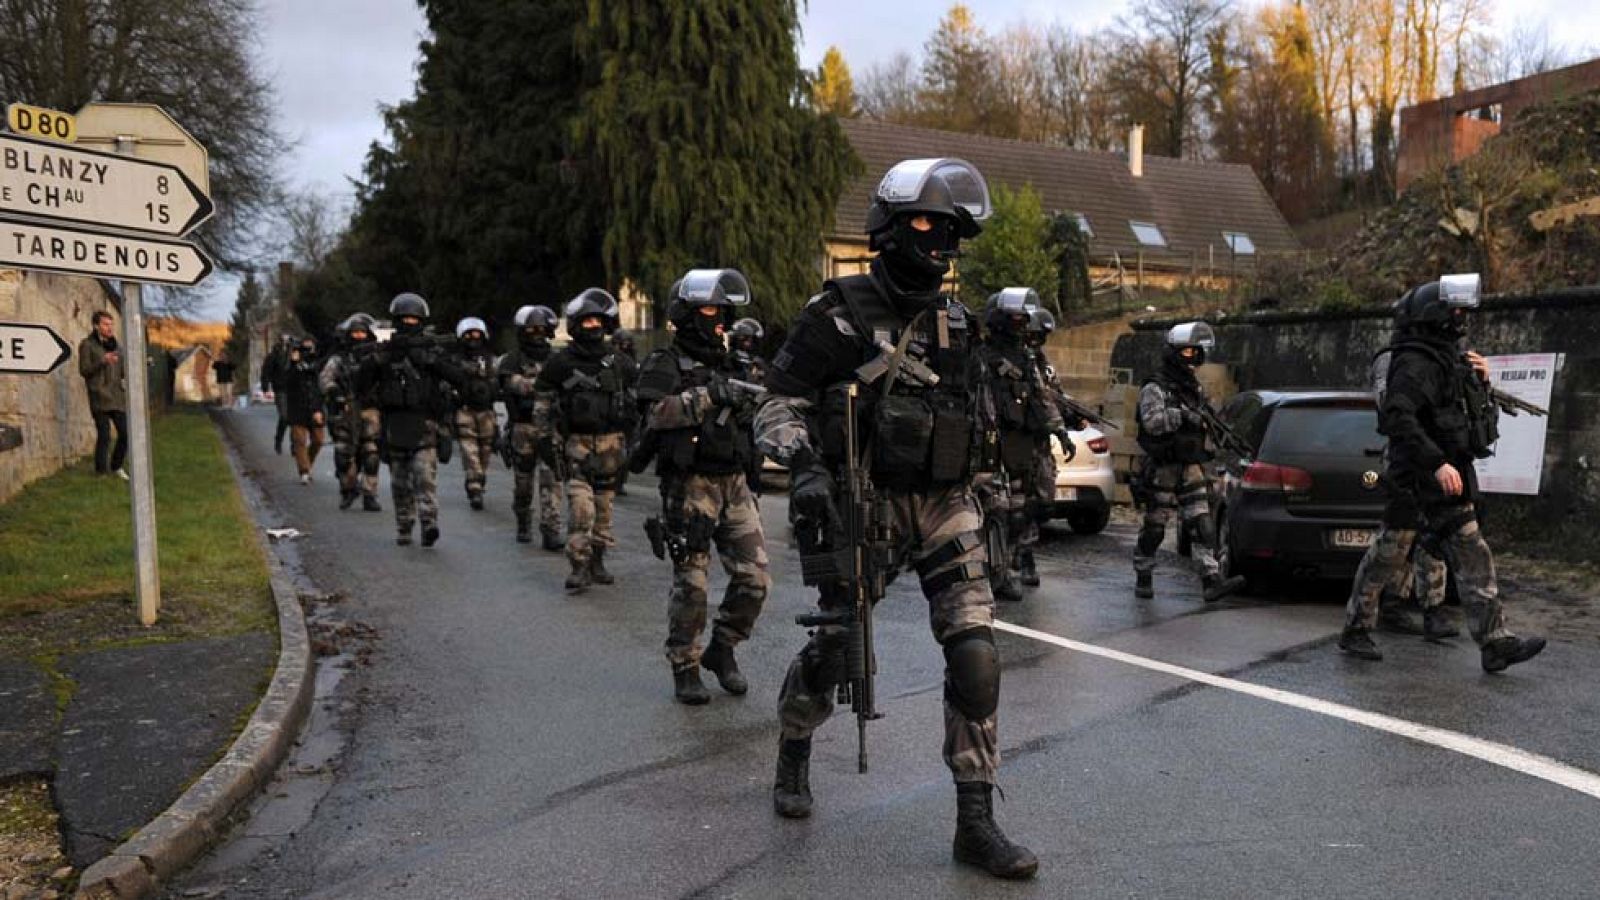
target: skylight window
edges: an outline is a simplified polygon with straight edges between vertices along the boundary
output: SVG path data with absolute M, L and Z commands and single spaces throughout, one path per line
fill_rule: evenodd
M 1141 244 L 1154 247 L 1167 247 L 1167 242 L 1159 227 L 1152 223 L 1129 221 L 1130 227 Z
M 1233 253 L 1240 255 L 1247 255 L 1256 253 L 1256 248 L 1248 234 L 1237 232 L 1224 231 L 1223 236 Z
M 1088 217 L 1082 213 L 1074 213 L 1075 220 L 1080 230 L 1088 237 L 1094 237 L 1094 231 Z

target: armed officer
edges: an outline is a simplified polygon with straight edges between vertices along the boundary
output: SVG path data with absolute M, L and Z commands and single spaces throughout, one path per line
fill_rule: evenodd
M 571 344 L 552 355 L 535 380 L 534 423 L 545 460 L 564 470 L 569 508 L 566 554 L 572 570 L 564 585 L 572 593 L 582 593 L 591 583 L 607 585 L 615 581 L 604 565 L 605 551 L 616 543 L 612 528 L 612 504 L 617 478 L 626 461 L 624 429 L 635 412 L 626 408 L 638 375 L 634 362 L 608 347 L 606 337 L 618 328 L 618 304 L 611 294 L 600 288 L 589 288 L 570 301 L 564 310 Z
M 558 322 L 555 312 L 543 305 L 524 305 L 515 312 L 514 323 L 517 329 L 517 347 L 501 359 L 499 369 L 501 391 L 511 424 L 510 451 L 515 486 L 513 504 L 517 525 L 516 540 L 520 543 L 531 543 L 533 497 L 537 488 L 542 547 L 548 551 L 560 551 L 564 546 L 561 533 L 562 488 L 555 472 L 539 454 L 539 431 L 534 418 L 534 385 L 552 352 L 550 340 Z
M 991 567 L 1004 568 L 995 590 L 997 600 L 1021 600 L 1022 594 L 1012 573 L 1013 561 L 1020 566 L 1024 582 L 1035 587 L 1039 583 L 1032 553 L 1040 535 L 1030 500 L 1039 491 L 1038 482 L 1043 475 L 1038 464 L 1041 446 L 1048 447 L 1053 435 L 1068 449 L 1073 445 L 1055 399 L 1046 389 L 1025 338 L 1039 300 L 1033 288 L 1006 288 L 990 297 L 985 312 L 985 337 L 981 353 L 986 380 L 985 388 L 992 398 L 998 424 L 1000 472 L 990 477 L 988 514 L 1003 517 L 1013 560 L 990 560 Z
M 649 355 L 641 366 L 638 393 L 645 414 L 642 444 L 654 455 L 662 499 L 662 516 L 648 526 L 653 544 L 662 543 L 673 564 L 674 578 L 668 606 L 668 634 L 664 651 L 672 668 L 676 700 L 698 706 L 710 700 L 698 671 L 701 666 L 714 674 L 724 691 L 742 696 L 749 687 L 734 658 L 734 647 L 748 639 L 769 590 L 768 562 L 759 512 L 744 476 L 754 455 L 751 432 L 756 396 L 732 383 L 724 370 L 727 360 L 726 336 L 735 307 L 749 302 L 750 286 L 738 270 L 693 270 L 676 284 L 666 313 L 675 330 L 672 345 Z M 710 551 L 714 543 L 729 579 L 705 652 L 698 647 L 707 617 Z
M 638 397 L 630 397 L 626 407 L 629 417 L 624 433 L 627 454 L 630 459 L 636 448 L 639 436 L 640 418 L 638 407 Z M 611 336 L 610 342 L 614 351 L 634 362 L 638 362 L 636 339 L 632 332 L 619 327 Z M 616 490 L 616 496 L 627 496 L 626 486 L 631 467 L 625 465 L 618 475 Z
M 340 509 L 347 509 L 360 497 L 365 511 L 378 513 L 383 509 L 377 498 L 382 420 L 375 396 L 356 392 L 355 379 L 362 355 L 369 353 L 376 343 L 375 322 L 367 313 L 355 313 L 336 326 L 337 348 L 324 364 L 318 377 L 319 386 L 324 394 L 341 494 Z
M 1144 600 L 1153 597 L 1152 577 L 1158 550 L 1175 511 L 1189 534 L 1192 560 L 1201 572 L 1204 600 L 1213 602 L 1243 587 L 1242 576 L 1222 577 L 1214 552 L 1216 530 L 1209 503 L 1209 486 L 1203 465 L 1214 457 L 1207 445 L 1209 401 L 1195 373 L 1216 345 L 1212 328 L 1203 322 L 1187 322 L 1174 327 L 1166 334 L 1161 369 L 1141 387 L 1137 412 L 1139 444 L 1146 454 L 1142 488 L 1145 513 L 1134 556 L 1136 579 L 1135 596 Z
M 431 312 L 424 297 L 409 292 L 396 295 L 388 309 L 396 331 L 389 342 L 362 360 L 356 379 L 357 392 L 374 392 L 383 418 L 383 431 L 398 533 L 397 545 L 411 545 L 413 527 L 420 518 L 422 547 L 432 547 L 440 536 L 437 501 L 437 452 L 441 439 L 441 420 L 445 412 L 445 383 L 460 389 L 465 382 L 457 368 L 448 361 L 438 337 L 423 330 Z
M 1030 320 L 1025 339 L 1033 362 L 1045 391 L 1059 409 L 1063 420 L 1070 429 L 1082 431 L 1092 424 L 1071 407 L 1071 400 L 1043 349 L 1056 326 L 1054 315 L 1042 306 L 1035 306 L 1030 312 Z M 1048 521 L 1055 502 L 1058 466 L 1051 439 L 1047 438 L 1038 444 L 1034 490 L 1028 500 L 1036 526 Z M 1019 569 L 1023 586 L 1037 586 L 1039 582 L 1032 546 L 1019 548 Z M 1070 438 L 1058 438 L 1069 463 L 1076 457 L 1076 447 Z
M 760 322 L 753 318 L 745 317 L 733 323 L 729 338 L 730 352 L 727 358 L 727 366 L 737 379 L 755 384 L 764 384 L 768 364 L 759 354 L 760 343 L 764 338 L 764 330 Z
M 493 456 L 499 428 L 494 406 L 498 390 L 498 372 L 495 358 L 489 345 L 489 329 L 481 318 L 467 317 L 458 322 L 455 332 L 460 347 L 454 361 L 464 380 L 459 392 L 459 403 L 454 414 L 454 427 L 465 475 L 465 488 L 472 510 L 483 510 L 488 467 Z
M 1479 305 L 1478 275 L 1454 275 L 1420 286 L 1403 297 L 1396 306 L 1397 333 L 1389 347 L 1389 368 L 1379 416 L 1380 431 L 1389 439 L 1384 482 L 1403 514 L 1420 511 L 1421 541 L 1440 551 L 1453 573 L 1485 671 L 1496 672 L 1536 656 L 1546 645 L 1544 637 L 1518 637 L 1506 626 L 1490 549 L 1480 531 L 1476 507 L 1480 494 L 1473 460 L 1492 455 L 1497 433 L 1498 410 L 1488 394 L 1488 364 L 1481 356 L 1460 350 L 1469 312 Z M 1405 561 L 1390 545 L 1375 542 L 1367 553 L 1339 643 L 1340 650 L 1362 659 L 1377 660 L 1382 656 L 1369 636 L 1377 616 L 1376 592 Z M 1398 529 L 1419 520 L 1386 516 Z
M 963 306 L 941 295 L 942 283 L 962 239 L 976 236 L 990 208 L 985 183 L 975 168 L 958 159 L 924 159 L 901 162 L 884 175 L 866 218 L 870 244 L 879 253 L 868 274 L 829 281 L 800 313 L 767 375 L 768 398 L 758 410 L 755 432 L 758 449 L 791 470 L 791 513 L 798 534 L 819 534 L 830 552 L 863 535 L 845 535 L 839 508 L 846 453 L 844 413 L 854 390 L 863 393 L 856 453 L 868 469 L 875 494 L 873 532 L 887 531 L 887 539 L 871 538 L 894 555 L 885 576 L 914 565 L 928 604 L 931 627 L 946 656 L 944 757 L 958 788 L 954 858 L 1008 879 L 1030 877 L 1038 867 L 1033 853 L 1007 839 L 993 820 L 991 794 L 999 762 L 996 719 L 1001 668 L 991 629 L 993 604 L 982 536 L 982 516 L 971 490 L 974 445 L 987 424 L 975 421 L 972 339 Z M 835 689 L 851 668 L 850 627 L 823 624 L 791 665 L 779 696 L 782 732 L 773 797 L 778 814 L 796 818 L 810 815 L 809 761 L 812 734 L 831 714 Z M 824 583 L 819 601 L 825 616 L 835 616 L 855 603 L 846 581 Z

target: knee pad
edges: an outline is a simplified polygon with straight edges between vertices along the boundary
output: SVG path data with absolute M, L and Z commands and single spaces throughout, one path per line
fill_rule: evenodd
M 517 472 L 525 474 L 532 474 L 536 471 L 538 461 L 536 456 L 531 455 L 515 457 L 515 468 Z
M 946 659 L 945 700 L 970 721 L 982 721 L 993 715 L 998 707 L 1000 683 L 1000 665 L 991 629 L 987 627 L 977 627 L 960 632 L 944 641 L 943 651 Z
M 1194 517 L 1191 521 L 1191 537 L 1196 544 L 1209 548 L 1213 547 L 1216 542 L 1216 534 L 1215 521 L 1209 513 Z
M 1147 521 L 1139 532 L 1136 546 L 1139 553 L 1145 556 L 1153 556 L 1158 550 L 1165 537 L 1164 523 L 1152 523 Z
M 846 656 L 849 634 L 846 629 L 835 626 L 825 626 L 817 629 L 812 638 L 800 653 L 801 673 L 806 689 L 814 695 L 822 695 L 846 680 Z
M 381 460 L 378 454 L 369 454 L 362 458 L 361 469 L 364 475 L 374 476 L 378 475 L 381 467 Z

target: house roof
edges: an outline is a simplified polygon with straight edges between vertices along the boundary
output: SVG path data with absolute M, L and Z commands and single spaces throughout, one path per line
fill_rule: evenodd
M 997 182 L 1015 190 L 1029 184 L 1041 195 L 1046 212 L 1082 213 L 1092 229 L 1091 250 L 1097 257 L 1117 252 L 1129 259 L 1142 248 L 1147 259 L 1173 258 L 1187 264 L 1192 251 L 1203 267 L 1210 245 L 1219 264 L 1228 259 L 1229 247 L 1223 232 L 1245 233 L 1258 251 L 1265 253 L 1299 251 L 1299 241 L 1253 172 L 1247 165 L 1200 162 L 1145 155 L 1143 177 L 1133 178 L 1123 154 L 1077 150 L 1007 139 L 897 125 L 861 118 L 841 121 L 847 137 L 865 165 L 864 173 L 849 186 L 836 207 L 835 238 L 861 239 L 870 198 L 884 172 L 902 159 L 949 156 L 973 162 L 993 187 Z M 1128 224 L 1134 222 L 1157 224 L 1168 244 L 1167 250 L 1141 245 Z
M 172 351 L 175 362 L 175 366 L 181 366 L 197 353 L 202 353 L 208 357 L 213 355 L 208 347 L 202 344 L 192 346 L 174 351 Z

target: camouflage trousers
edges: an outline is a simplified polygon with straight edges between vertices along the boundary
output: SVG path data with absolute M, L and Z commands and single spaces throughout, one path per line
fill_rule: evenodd
M 1491 551 L 1481 532 L 1474 505 L 1466 502 L 1430 505 L 1426 512 L 1426 526 L 1454 577 L 1474 640 L 1481 645 L 1493 640 L 1515 635 L 1506 625 Z M 1399 540 L 1375 541 L 1362 562 L 1357 582 L 1357 588 L 1376 582 L 1378 593 L 1405 568 L 1406 554 L 1396 550 Z M 1376 623 L 1378 608 L 1376 600 L 1368 602 L 1365 594 L 1353 592 L 1347 611 L 1347 625 L 1369 631 Z M 1442 602 L 1443 586 L 1441 577 L 1439 593 Z M 1418 556 L 1428 555 L 1419 549 Z
M 708 535 L 698 547 L 692 543 L 683 559 L 674 561 L 674 578 L 668 606 L 668 635 L 664 651 L 674 669 L 696 665 L 700 655 L 699 638 L 707 625 L 710 549 L 713 543 L 729 580 L 713 626 L 713 639 L 732 646 L 748 639 L 769 591 L 768 561 L 758 507 L 743 473 L 724 475 L 695 475 L 663 482 L 664 520 L 687 529 L 692 541 L 699 533 Z M 708 524 L 703 529 L 690 526 L 698 519 Z
M 554 471 L 538 458 L 538 429 L 531 423 L 512 424 L 511 439 L 515 470 L 513 508 L 519 517 L 531 511 L 536 487 L 538 496 L 540 528 L 545 531 L 559 533 L 562 519 L 563 489 Z
M 626 460 L 625 438 L 621 431 L 596 435 L 569 435 L 563 449 L 568 477 L 566 487 L 569 510 L 566 555 L 576 567 L 590 562 L 594 548 L 608 548 L 616 545 L 613 529 L 613 502 L 618 476 Z
M 1414 529 L 1400 528 L 1385 524 L 1377 534 L 1358 568 L 1347 607 L 1348 623 L 1368 630 L 1375 625 L 1386 592 L 1397 599 L 1414 594 L 1425 609 L 1432 609 L 1446 600 L 1446 568 L 1444 563 L 1417 545 L 1418 532 Z
M 892 529 L 903 566 L 906 562 L 916 568 L 929 609 L 931 630 L 941 645 L 951 646 L 966 632 L 988 632 L 993 620 L 993 599 L 988 580 L 988 565 L 981 533 L 983 519 L 977 501 L 967 487 L 959 485 L 917 494 L 890 493 L 885 497 L 893 516 Z M 943 757 L 956 782 L 995 782 L 999 761 L 997 717 L 992 708 L 970 717 L 959 698 L 981 692 L 969 681 L 988 681 L 998 697 L 999 665 L 997 657 L 991 671 L 963 674 L 946 666 L 945 681 Z M 806 738 L 831 716 L 836 688 L 837 667 L 834 663 L 837 626 L 819 628 L 788 670 L 779 698 L 779 713 L 784 739 Z M 847 601 L 842 590 L 824 588 L 819 604 L 825 611 Z
M 469 497 L 482 495 L 486 486 L 487 472 L 494 454 L 494 446 L 498 431 L 498 421 L 493 410 L 477 410 L 461 409 L 456 411 L 454 418 L 455 433 L 459 446 L 461 463 L 465 476 L 465 489 Z
M 438 517 L 437 493 L 437 444 L 438 424 L 429 420 L 425 425 L 425 436 L 420 449 L 404 450 L 391 447 L 388 456 L 392 496 L 398 530 L 402 534 L 408 534 L 419 520 L 424 528 L 437 523 Z
M 1138 536 L 1133 565 L 1137 572 L 1150 572 L 1155 568 L 1157 551 L 1164 539 L 1166 528 L 1175 513 L 1179 515 L 1182 527 L 1189 531 L 1191 558 L 1203 577 L 1217 576 L 1220 569 L 1213 550 L 1216 534 L 1209 504 L 1209 486 L 1202 467 L 1197 464 L 1176 464 L 1150 464 L 1146 471 L 1144 519 Z
M 1036 522 L 1042 522 L 1048 519 L 1049 512 L 1054 505 L 1056 497 L 1056 482 L 1058 475 L 1058 466 L 1053 450 L 1053 441 L 1047 437 L 1036 450 L 1035 467 L 1035 475 L 1031 483 L 1031 490 L 1028 498 L 1033 504 L 1033 515 Z
M 347 415 L 334 413 L 328 425 L 335 456 L 335 466 L 342 492 L 359 492 L 368 497 L 375 497 L 378 489 L 380 464 L 379 441 L 382 425 L 380 412 L 375 409 L 362 409 L 353 428 Z

